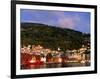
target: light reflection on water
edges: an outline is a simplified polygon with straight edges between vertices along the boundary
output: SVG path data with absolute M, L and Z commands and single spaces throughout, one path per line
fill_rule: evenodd
M 25 65 L 21 66 L 21 69 L 37 69 L 50 68 L 57 68 L 70 67 L 77 67 L 90 66 L 90 65 L 89 61 L 88 63 L 52 63 L 51 65 L 51 63 L 40 65 Z

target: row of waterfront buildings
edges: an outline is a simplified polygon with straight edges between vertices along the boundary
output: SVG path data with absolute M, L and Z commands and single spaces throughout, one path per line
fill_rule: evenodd
M 78 62 L 82 63 L 86 62 L 90 62 L 90 46 L 86 46 L 82 45 L 82 47 L 77 50 L 73 49 L 74 50 L 70 50 L 62 51 L 59 46 L 57 50 L 53 50 L 42 47 L 44 46 L 38 45 L 29 45 L 27 46 L 23 46 L 21 49 L 21 64 L 24 64 L 28 61 L 32 62 L 41 61 L 45 63 L 63 63 L 74 62 Z

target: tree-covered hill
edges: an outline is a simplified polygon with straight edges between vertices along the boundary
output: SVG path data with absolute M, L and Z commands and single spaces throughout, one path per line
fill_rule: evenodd
M 30 45 L 28 44 L 35 45 L 42 45 L 43 47 L 52 49 L 57 50 L 58 46 L 59 47 L 63 50 L 70 49 L 77 49 L 81 47 L 84 40 L 84 34 L 83 36 L 82 32 L 77 31 L 70 29 L 68 29 L 60 28 L 48 25 L 35 23 L 21 23 L 21 43 L 22 47 L 24 45 Z

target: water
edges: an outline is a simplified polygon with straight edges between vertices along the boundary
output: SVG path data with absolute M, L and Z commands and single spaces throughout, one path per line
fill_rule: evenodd
M 89 61 L 88 63 L 84 63 L 75 62 L 71 63 L 49 63 L 41 65 L 23 65 L 22 64 L 21 69 L 37 69 L 50 68 L 57 68 L 70 67 L 79 67 L 90 66 L 90 65 Z

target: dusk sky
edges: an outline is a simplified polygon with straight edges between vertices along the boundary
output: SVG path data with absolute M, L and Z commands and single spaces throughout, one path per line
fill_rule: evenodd
M 21 19 L 20 17 L 22 23 L 23 22 L 36 23 L 40 23 L 54 26 L 62 28 L 68 28 L 73 29 L 78 31 L 90 33 L 90 12 L 75 12 L 63 11 L 59 11 L 45 10 L 41 10 L 27 9 L 21 9 Z

